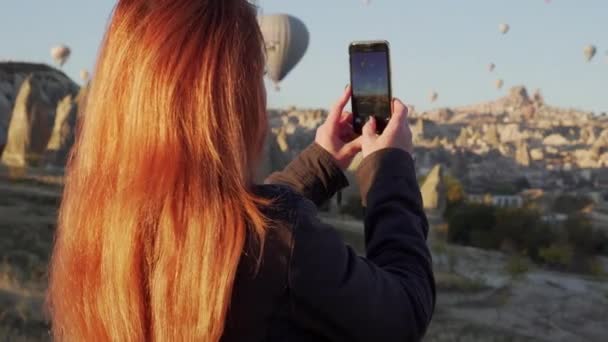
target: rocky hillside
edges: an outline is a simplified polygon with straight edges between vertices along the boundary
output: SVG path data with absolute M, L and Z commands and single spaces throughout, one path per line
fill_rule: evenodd
M 596 169 L 608 166 L 608 118 L 604 113 L 600 115 L 576 110 L 556 108 L 546 104 L 538 91 L 530 98 L 525 87 L 514 87 L 506 97 L 491 102 L 451 109 L 441 109 L 426 113 L 415 114 L 416 121 L 415 132 L 421 145 L 438 145 L 450 150 L 468 150 L 478 154 L 484 154 L 495 148 L 503 155 L 513 157 L 521 166 L 529 166 L 536 161 L 547 161 L 545 166 L 553 168 L 587 168 Z
M 441 164 L 447 167 L 451 173 L 462 179 L 472 192 L 493 192 L 489 183 L 513 183 L 519 180 L 538 188 L 563 188 L 592 187 L 608 176 L 608 117 L 578 110 L 557 108 L 547 105 L 538 91 L 530 97 L 525 87 L 513 87 L 507 96 L 493 101 L 464 107 L 439 109 L 427 112 L 412 112 L 411 121 L 416 147 L 417 165 L 421 174 L 427 174 L 435 164 Z M 304 146 L 313 140 L 315 127 L 321 123 L 326 113 L 318 110 L 310 111 L 291 109 L 284 111 L 271 111 L 272 134 L 269 140 L 269 149 L 272 153 L 271 169 L 280 167 Z
M 505 97 L 489 102 L 463 107 L 439 109 L 420 113 L 413 111 L 411 124 L 417 148 L 416 152 L 418 172 L 427 174 L 433 166 L 440 164 L 464 182 L 468 192 L 483 193 L 501 191 L 515 184 L 526 184 L 532 187 L 547 189 L 586 189 L 608 187 L 608 117 L 578 110 L 557 108 L 547 105 L 539 91 L 530 96 L 525 87 L 513 87 Z M 63 166 L 69 149 L 72 145 L 80 88 L 62 72 L 46 65 L 22 63 L 0 63 L 0 150 L 2 164 L 15 167 L 34 166 Z M 260 178 L 284 166 L 306 146 L 313 141 L 316 128 L 322 123 L 327 114 L 325 110 L 300 110 L 291 108 L 286 110 L 268 110 L 270 129 L 266 145 L 266 156 L 260 168 Z
M 472 192 L 487 192 L 492 189 L 489 183 L 513 184 L 519 181 L 536 188 L 551 189 L 579 190 L 605 187 L 608 168 L 608 117 L 578 110 L 557 108 L 546 104 L 538 91 L 531 98 L 524 87 L 515 87 L 503 98 L 491 102 L 453 109 L 442 109 L 424 113 L 413 113 L 413 130 L 418 149 L 419 165 L 423 172 L 438 163 L 448 166 L 452 173 L 463 179 Z
M 3 164 L 13 167 L 22 167 L 34 165 L 45 165 L 60 166 L 64 164 L 67 153 L 73 141 L 73 133 L 77 111 L 77 97 L 81 88 L 61 71 L 46 65 L 40 64 L 9 62 L 1 62 L 0 67 L 0 155 Z

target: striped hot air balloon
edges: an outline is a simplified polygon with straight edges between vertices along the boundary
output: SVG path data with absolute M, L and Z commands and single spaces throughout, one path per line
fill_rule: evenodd
M 262 15 L 258 17 L 259 24 L 266 44 L 267 66 L 267 75 L 277 86 L 300 61 L 306 53 L 309 43 L 309 33 L 304 23 L 298 19 L 290 15 L 284 14 L 274 14 L 272 15 Z

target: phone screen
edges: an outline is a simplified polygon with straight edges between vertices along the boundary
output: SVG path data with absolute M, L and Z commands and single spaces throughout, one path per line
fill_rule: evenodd
M 367 47 L 361 48 L 359 52 L 357 48 L 351 46 L 350 59 L 351 68 L 352 104 L 354 117 L 353 126 L 356 133 L 361 133 L 361 129 L 370 116 L 374 116 L 376 120 L 378 133 L 381 133 L 390 117 L 391 109 L 391 99 L 390 72 L 388 46 L 384 44 L 384 48 L 380 47 Z

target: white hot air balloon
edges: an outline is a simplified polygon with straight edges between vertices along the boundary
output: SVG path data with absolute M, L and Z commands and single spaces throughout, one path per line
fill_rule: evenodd
M 304 23 L 298 19 L 292 16 L 284 14 L 275 14 L 273 15 L 263 15 L 258 17 L 259 24 L 265 41 L 267 61 L 267 75 L 278 87 L 278 83 L 283 80 L 292 69 L 296 66 L 306 53 L 309 43 L 309 33 Z
M 593 45 L 587 45 L 589 46 L 585 46 L 585 47 L 583 50 L 584 55 L 587 62 L 590 62 L 594 57 L 597 51 L 596 47 Z
M 88 82 L 90 78 L 90 75 L 88 71 L 89 70 L 83 69 L 80 72 L 80 77 L 83 82 Z
M 494 71 L 496 66 L 495 65 L 494 63 L 490 63 L 488 66 L 488 70 L 489 72 L 493 72 Z
M 438 93 L 435 91 L 431 91 L 430 96 L 429 94 L 429 98 L 430 102 L 435 102 L 438 98 Z
M 52 48 L 50 52 L 51 56 L 55 62 L 61 66 L 62 66 L 66 63 L 69 58 L 71 54 L 71 51 L 69 47 L 65 45 L 60 45 Z
M 497 79 L 499 80 L 496 80 L 495 84 L 497 89 L 502 89 L 503 85 L 504 85 L 504 81 L 501 79 Z
M 511 27 L 507 24 L 504 23 L 499 25 L 499 31 L 503 34 L 505 34 L 509 32 L 510 28 Z

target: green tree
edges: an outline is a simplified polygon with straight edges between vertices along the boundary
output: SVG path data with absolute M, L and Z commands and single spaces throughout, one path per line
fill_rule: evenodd
M 496 213 L 496 225 L 493 232 L 500 242 L 506 241 L 510 241 L 514 246 L 517 251 L 525 250 L 532 259 L 538 258 L 538 252 L 540 248 L 550 245 L 555 239 L 555 235 L 547 225 L 542 220 L 541 215 L 538 211 L 522 208 L 516 208 L 512 209 L 499 209 Z
M 455 243 L 467 245 L 472 245 L 472 232 L 482 232 L 477 234 L 482 235 L 491 232 L 496 222 L 495 212 L 495 208 L 492 206 L 476 204 L 468 204 L 464 203 L 452 209 L 447 218 L 448 224 L 448 240 Z M 492 246 L 477 246 L 484 248 L 492 248 Z
M 525 255 L 517 254 L 513 254 L 508 260 L 506 266 L 506 270 L 513 280 L 519 278 L 527 272 L 528 272 L 530 268 L 530 264 L 528 260 Z
M 548 247 L 541 248 L 539 254 L 540 258 L 547 264 L 554 267 L 558 267 L 563 269 L 567 269 L 571 267 L 573 262 L 574 255 L 574 251 L 573 247 L 569 244 L 565 243 L 555 243 Z
M 465 195 L 464 188 L 461 182 L 456 178 L 446 173 L 443 178 L 443 181 L 445 186 L 447 201 L 451 204 L 456 204 L 461 203 L 465 200 Z
M 559 213 L 568 214 L 573 214 L 579 212 L 593 203 L 592 199 L 586 196 L 577 196 L 565 194 L 562 194 L 555 199 L 552 206 L 552 210 Z
M 571 214 L 563 224 L 563 228 L 568 240 L 574 247 L 578 253 L 587 255 L 595 253 L 595 248 L 597 243 L 596 239 L 596 234 L 593 229 L 591 221 L 587 216 L 579 214 Z

